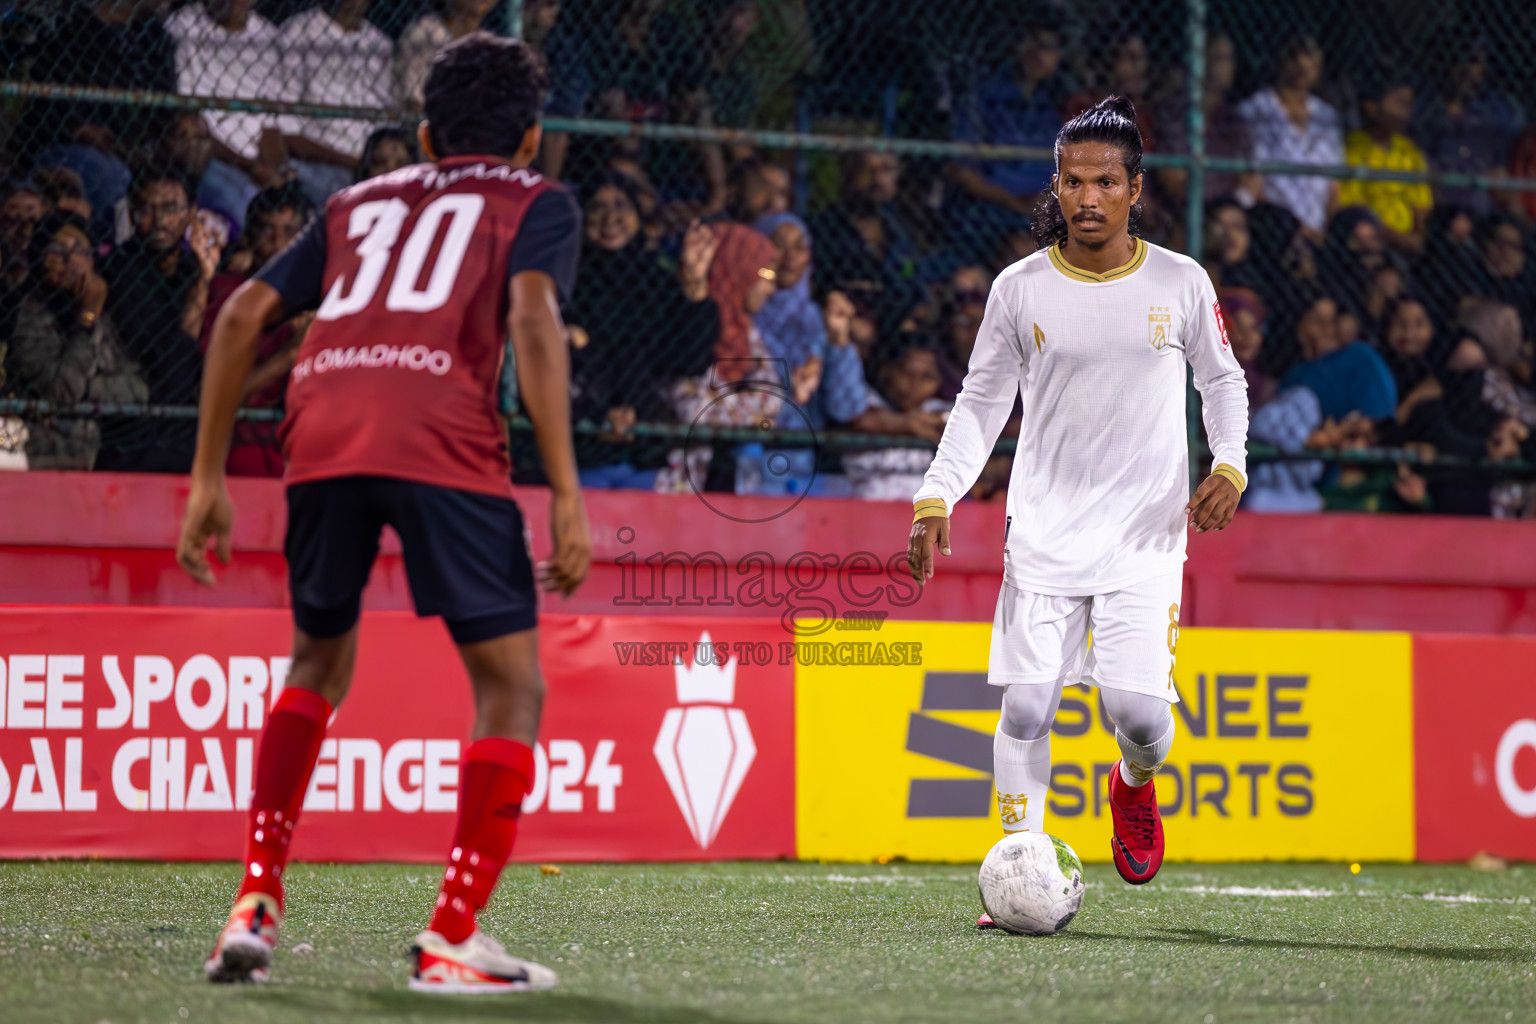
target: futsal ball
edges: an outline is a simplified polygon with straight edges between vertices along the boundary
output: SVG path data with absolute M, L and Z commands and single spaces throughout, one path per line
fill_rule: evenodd
M 983 905 L 997 926 L 1015 934 L 1042 935 L 1053 934 L 1066 927 L 1081 908 L 1085 891 L 1080 858 L 1063 840 L 1041 832 L 1021 831 L 1008 834 L 990 850 L 980 868 L 978 882 Z

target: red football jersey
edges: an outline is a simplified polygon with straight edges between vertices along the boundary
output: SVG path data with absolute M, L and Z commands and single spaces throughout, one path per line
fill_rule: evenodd
M 579 243 L 579 215 L 570 194 L 529 169 L 515 169 L 485 157 L 462 157 L 408 167 L 334 194 L 320 219 L 258 275 L 281 292 L 288 314 L 315 308 L 315 319 L 298 353 L 288 386 L 282 434 L 288 484 L 345 476 L 385 476 L 500 496 L 510 495 L 510 467 L 504 421 L 498 410 L 499 381 L 505 352 L 509 277 L 520 270 L 542 269 L 554 276 L 563 298 L 568 297 Z

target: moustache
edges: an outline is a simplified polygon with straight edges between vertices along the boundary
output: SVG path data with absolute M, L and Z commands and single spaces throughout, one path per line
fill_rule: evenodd
M 1073 222 L 1102 222 L 1105 218 L 1101 215 L 1088 212 L 1081 212 L 1073 217 Z

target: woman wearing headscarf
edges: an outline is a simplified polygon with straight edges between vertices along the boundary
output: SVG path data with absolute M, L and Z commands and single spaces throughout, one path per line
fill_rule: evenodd
M 572 416 L 606 425 L 616 439 L 622 437 L 636 421 L 667 422 L 675 418 L 665 390 L 681 379 L 705 373 L 711 365 L 720 329 L 719 310 L 708 290 L 708 273 L 715 247 L 712 229 L 696 224 L 686 234 L 678 272 L 668 272 L 646 248 L 639 215 L 638 186 L 626 176 L 610 173 L 588 187 L 584 198 L 584 240 L 574 293 L 564 312 L 572 343 Z M 653 446 L 618 440 L 581 446 L 583 485 L 652 487 L 656 468 L 665 461 L 665 452 Z
M 772 241 L 779 253 L 775 269 L 777 289 L 753 317 L 771 357 L 783 360 L 789 377 L 785 382 L 799 411 L 786 404 L 780 415 L 780 427 L 822 429 L 829 420 L 847 423 L 864 411 L 867 391 L 859 351 L 850 341 L 853 304 L 838 291 L 829 295 L 825 311 L 813 301 L 810 290 L 812 254 L 810 233 L 803 220 L 791 213 L 773 213 L 757 219 L 752 228 Z
M 708 292 L 719 308 L 720 329 L 714 352 L 714 362 L 705 373 L 679 381 L 668 389 L 677 420 L 700 427 L 775 427 L 785 404 L 784 374 L 777 366 L 753 318 L 776 289 L 778 250 L 768 238 L 744 225 L 723 221 L 699 228 L 710 232 L 717 246 L 708 270 Z M 702 446 L 685 451 L 676 449 L 669 453 L 668 464 L 655 481 L 657 491 L 702 490 L 711 467 L 712 448 Z
M 1345 341 L 1356 340 L 1367 325 L 1366 307 L 1368 295 L 1373 288 L 1375 274 L 1384 267 L 1395 267 L 1405 274 L 1407 269 L 1398 255 L 1388 250 L 1380 215 L 1369 206 L 1355 205 L 1340 210 L 1329 223 L 1325 245 L 1318 258 L 1318 275 L 1339 305 L 1341 312 L 1354 318 L 1356 329 L 1350 330 L 1344 324 Z

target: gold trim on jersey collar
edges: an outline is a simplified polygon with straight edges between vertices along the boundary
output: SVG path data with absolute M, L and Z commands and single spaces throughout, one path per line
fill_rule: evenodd
M 1050 261 L 1062 274 L 1072 279 L 1097 283 L 1101 283 L 1113 280 L 1129 275 L 1139 268 L 1146 258 L 1147 244 L 1141 238 L 1134 238 L 1135 250 L 1133 256 L 1126 264 L 1101 274 L 1081 269 L 1067 262 L 1062 254 L 1060 245 L 1053 245 L 1048 249 Z

